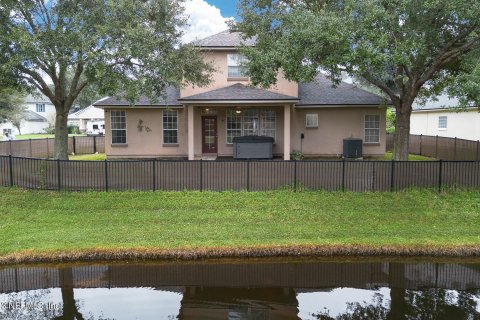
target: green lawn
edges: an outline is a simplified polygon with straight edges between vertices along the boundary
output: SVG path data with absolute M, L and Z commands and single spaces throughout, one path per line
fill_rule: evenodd
M 410 154 L 408 158 L 409 161 L 423 161 L 436 160 L 438 159 L 423 156 L 419 155 Z M 393 156 L 392 152 L 386 152 L 385 157 L 381 160 L 392 160 Z
M 463 192 L 439 194 L 427 191 L 413 191 L 393 193 L 349 193 L 311 192 L 297 193 L 280 191 L 251 193 L 245 192 L 93 192 L 79 193 L 32 191 L 13 189 L 0 189 L 0 262 L 8 256 L 20 258 L 39 253 L 76 253 L 91 250 L 126 250 L 135 248 L 145 250 L 172 250 L 192 248 L 227 250 L 244 247 L 311 246 L 367 246 L 373 248 L 393 246 L 407 251 L 411 248 L 428 248 L 469 246 L 480 247 L 480 192 Z
M 19 135 L 15 136 L 15 139 L 18 140 L 38 139 L 53 138 L 54 138 L 54 134 L 25 134 L 23 135 Z M 69 134 L 69 136 L 87 136 L 84 134 Z
M 69 155 L 69 160 L 73 160 L 90 161 L 95 161 L 106 160 L 106 155 L 103 153 L 99 153 L 95 154 L 77 155 Z

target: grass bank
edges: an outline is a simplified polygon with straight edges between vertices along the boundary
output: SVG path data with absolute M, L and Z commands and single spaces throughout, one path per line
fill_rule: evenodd
M 425 191 L 413 191 L 394 193 L 263 192 L 259 193 L 235 192 L 117 192 L 67 193 L 0 189 L 0 263 L 63 261 L 73 260 L 147 258 L 176 258 L 308 255 L 433 255 L 456 256 L 480 254 L 480 192 L 462 192 L 441 194 Z

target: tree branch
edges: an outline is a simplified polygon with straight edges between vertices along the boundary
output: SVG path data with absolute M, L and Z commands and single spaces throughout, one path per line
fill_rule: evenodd
M 388 87 L 387 85 L 377 80 L 376 80 L 368 74 L 362 74 L 362 77 L 366 79 L 366 80 L 380 89 L 389 96 L 391 100 L 394 104 L 399 102 L 400 100 L 397 96 L 394 91 L 389 88 Z

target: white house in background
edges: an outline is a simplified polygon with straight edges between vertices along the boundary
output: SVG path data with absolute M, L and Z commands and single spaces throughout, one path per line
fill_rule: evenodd
M 424 106 L 417 103 L 413 104 L 413 111 L 411 117 L 411 124 L 410 133 L 418 135 L 422 134 L 424 135 L 448 137 L 472 140 L 480 140 L 480 108 L 474 107 L 464 109 L 455 109 L 458 105 L 458 100 L 454 98 L 450 98 L 446 95 L 438 96 L 438 101 L 429 100 Z
M 68 119 L 69 125 L 74 125 L 79 126 L 80 132 L 93 133 L 104 133 L 104 127 L 105 123 L 104 119 L 104 113 L 103 109 L 98 108 L 91 105 L 87 107 L 74 113 L 69 115 Z
M 54 106 L 46 96 L 42 95 L 35 96 L 33 95 L 28 95 L 25 99 L 24 105 L 26 109 L 25 119 L 22 121 L 20 129 L 22 134 L 26 134 L 45 133 L 45 129 L 54 124 L 56 111 Z M 12 133 L 17 136 L 19 133 L 18 129 L 8 122 L 0 124 L 0 132 L 2 135 L 6 132 Z

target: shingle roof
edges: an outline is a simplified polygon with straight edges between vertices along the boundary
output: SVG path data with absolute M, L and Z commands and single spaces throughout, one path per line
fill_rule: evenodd
M 135 103 L 135 106 L 183 106 L 178 100 L 180 96 L 180 92 L 178 88 L 172 87 L 167 87 L 165 93 L 166 91 L 166 97 L 158 97 L 158 102 L 152 104 L 149 98 L 143 96 L 139 98 L 138 102 Z M 94 103 L 93 106 L 97 107 L 120 106 L 131 106 L 130 102 L 124 99 L 118 99 L 114 97 L 104 99 L 100 100 Z
M 296 104 L 299 106 L 318 105 L 377 105 L 389 103 L 386 99 L 382 97 L 359 88 L 354 85 L 342 82 L 336 87 L 332 87 L 332 83 L 324 74 L 319 74 L 313 82 L 307 83 L 299 83 L 299 94 L 300 102 Z
M 240 47 L 242 44 L 246 46 L 255 46 L 256 40 L 255 38 L 251 38 L 243 40 L 240 32 L 231 32 L 227 30 L 200 40 L 195 41 L 191 44 L 198 47 L 221 48 L 231 48 Z
M 243 85 L 243 84 L 238 83 L 233 85 L 186 97 L 179 99 L 181 101 L 252 101 L 273 101 L 278 100 L 283 101 L 288 100 L 297 101 L 298 98 L 291 96 L 285 95 L 270 91 L 253 87 Z
M 52 102 L 44 95 L 39 93 L 34 95 L 30 94 L 25 97 L 25 103 L 39 103 L 52 104 Z
M 26 110 L 25 113 L 25 119 L 26 121 L 39 122 L 47 122 L 47 120 L 46 118 L 42 116 L 37 113 L 30 110 Z
M 427 100 L 425 104 L 421 104 L 416 101 L 414 103 L 412 107 L 413 111 L 432 110 L 444 109 L 448 109 L 456 107 L 458 107 L 459 103 L 459 99 L 454 97 L 450 98 L 447 94 L 443 94 L 439 96 L 438 96 L 436 101 L 432 99 Z

